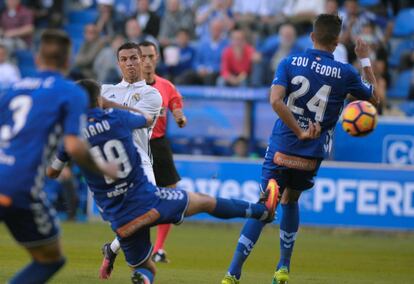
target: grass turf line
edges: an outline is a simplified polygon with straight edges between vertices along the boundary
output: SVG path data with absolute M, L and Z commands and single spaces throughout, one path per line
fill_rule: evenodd
M 414 261 L 414 234 L 400 233 L 368 233 L 359 231 L 301 228 L 295 247 L 291 270 L 291 284 L 300 283 L 330 284 L 347 283 L 414 283 L 413 265 Z M 174 227 L 167 242 L 166 247 L 171 264 L 159 264 L 155 283 L 164 284 L 212 284 L 220 282 L 229 264 L 238 238 L 241 225 L 211 224 L 189 224 Z M 112 240 L 113 235 L 108 226 L 102 223 L 63 223 L 63 245 L 68 261 L 65 267 L 50 283 L 77 283 L 102 283 L 98 278 L 98 270 L 101 260 L 100 248 L 104 242 Z M 258 243 L 244 268 L 241 284 L 270 284 L 278 257 L 279 249 L 278 227 L 266 227 Z M 4 283 L 15 272 L 30 260 L 25 251 L 17 246 L 11 238 L 4 225 L 0 223 L 0 283 Z M 117 260 L 112 278 L 109 283 L 129 283 L 130 269 L 126 266 L 122 253 Z

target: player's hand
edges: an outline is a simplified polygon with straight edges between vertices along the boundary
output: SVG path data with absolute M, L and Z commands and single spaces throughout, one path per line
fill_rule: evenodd
M 99 168 L 104 175 L 116 180 L 120 177 L 118 177 L 118 172 L 119 168 L 117 164 L 113 162 L 107 162 L 103 163 L 100 163 L 98 164 Z
M 369 45 L 364 41 L 362 39 L 358 38 L 356 42 L 355 51 L 355 53 L 359 59 L 366 58 L 368 58 L 370 53 Z
M 185 127 L 186 123 L 187 125 L 187 120 L 185 116 L 183 116 L 181 117 L 176 119 L 176 121 L 177 125 L 181 128 Z
M 319 123 L 320 122 L 309 122 L 309 125 L 307 130 L 306 131 L 302 131 L 300 136 L 299 137 L 300 141 L 301 140 L 315 139 L 319 137 L 321 132 L 321 127 Z

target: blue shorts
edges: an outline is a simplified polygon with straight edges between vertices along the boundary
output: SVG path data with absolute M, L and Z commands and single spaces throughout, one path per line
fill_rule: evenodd
M 302 170 L 289 167 L 278 164 L 275 163 L 274 158 L 277 151 L 273 152 L 268 150 L 266 154 L 264 162 L 262 168 L 261 185 L 263 190 L 267 187 L 268 181 L 272 178 L 276 180 L 280 188 L 280 192 L 282 193 L 286 187 L 287 187 L 293 190 L 302 191 L 312 188 L 314 185 L 314 179 L 319 169 L 322 159 L 310 159 L 314 160 L 314 169 L 310 170 Z M 296 156 L 290 156 L 299 159 L 306 159 L 308 158 Z
M 136 210 L 137 214 L 133 214 L 127 221 L 122 224 L 118 224 L 112 223 L 112 228 L 117 234 L 128 265 L 135 267 L 139 266 L 147 260 L 151 256 L 152 250 L 152 245 L 150 239 L 150 227 L 160 224 L 178 224 L 182 222 L 187 208 L 189 199 L 187 192 L 179 189 L 161 188 L 157 188 L 151 203 L 152 208 L 140 208 Z
M 47 199 L 45 193 L 42 191 L 37 194 L 31 194 L 27 192 L 29 203 L 23 206 L 13 203 L 10 206 L 6 207 L 0 205 L 0 222 L 4 221 L 9 230 L 15 239 L 22 245 L 26 247 L 35 247 L 44 245 L 53 242 L 58 238 L 59 234 L 58 220 L 56 217 L 56 213 Z

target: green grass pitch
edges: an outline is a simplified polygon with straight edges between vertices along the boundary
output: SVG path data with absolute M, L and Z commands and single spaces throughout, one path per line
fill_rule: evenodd
M 329 284 L 348 283 L 394 283 L 405 284 L 414 283 L 414 233 L 368 233 L 359 231 L 305 228 L 300 230 L 295 247 L 295 253 L 293 258 L 290 284 L 301 283 Z M 172 263 L 159 265 L 155 283 L 172 284 L 219 284 L 231 259 L 241 225 L 237 224 L 199 224 L 189 223 L 173 228 L 166 246 Z M 102 283 L 97 277 L 101 261 L 100 248 L 105 241 L 111 240 L 113 236 L 108 226 L 102 223 L 64 223 L 63 228 L 63 247 L 69 263 L 50 283 Z M 277 226 L 267 227 L 245 266 L 241 284 L 270 284 L 279 251 Z M 9 277 L 29 260 L 25 251 L 17 246 L 11 238 L 4 225 L 0 224 L 0 283 L 5 283 Z M 111 280 L 104 283 L 129 283 L 130 272 L 124 261 L 123 255 L 119 255 Z

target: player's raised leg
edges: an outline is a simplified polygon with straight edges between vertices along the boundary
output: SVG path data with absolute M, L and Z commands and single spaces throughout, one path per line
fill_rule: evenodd
M 195 214 L 204 212 L 218 218 L 224 219 L 241 217 L 244 218 L 251 218 L 260 220 L 265 222 L 269 222 L 273 221 L 275 215 L 275 211 L 278 201 L 279 189 L 274 180 L 273 181 L 274 186 L 268 186 L 258 203 L 250 203 L 245 201 L 234 199 L 227 199 L 210 197 L 210 196 L 198 193 L 189 192 L 188 195 L 189 200 L 188 207 L 185 213 L 185 216 L 191 216 Z

